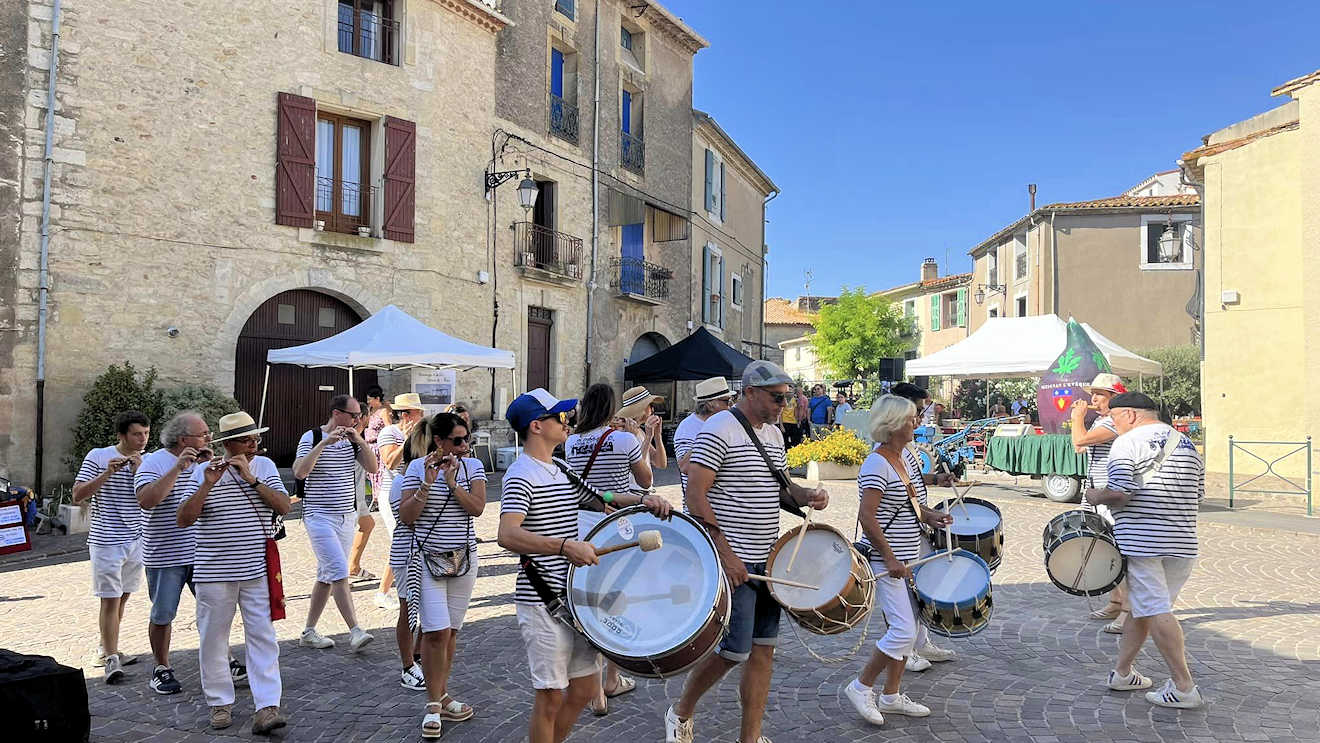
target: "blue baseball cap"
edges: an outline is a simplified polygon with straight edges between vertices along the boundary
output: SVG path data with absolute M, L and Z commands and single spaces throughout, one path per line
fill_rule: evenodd
M 531 422 L 548 415 L 570 412 L 576 408 L 578 403 L 578 399 L 559 400 L 542 388 L 538 388 L 518 396 L 507 408 L 505 418 L 516 432 L 522 433 L 526 431 Z

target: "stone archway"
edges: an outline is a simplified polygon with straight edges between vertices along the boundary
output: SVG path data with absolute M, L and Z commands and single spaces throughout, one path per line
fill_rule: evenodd
M 671 346 L 670 341 L 662 334 L 655 332 L 645 332 L 635 340 L 628 357 L 627 364 L 633 364 Z

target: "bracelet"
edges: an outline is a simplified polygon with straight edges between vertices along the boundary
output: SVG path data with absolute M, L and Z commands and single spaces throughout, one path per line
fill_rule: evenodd
M 557 554 L 558 556 L 562 556 L 564 547 L 568 538 L 567 536 L 561 540 L 561 544 Z
M 614 494 L 610 491 L 605 491 L 603 495 L 602 494 L 602 499 L 605 503 L 609 504 L 613 502 L 615 498 Z

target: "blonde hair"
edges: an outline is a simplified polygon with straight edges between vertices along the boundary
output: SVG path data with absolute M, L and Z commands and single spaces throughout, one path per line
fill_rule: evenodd
M 869 431 L 872 439 L 878 443 L 885 443 L 895 431 L 900 429 L 916 415 L 916 407 L 912 401 L 904 397 L 890 394 L 879 397 L 873 404 L 870 409 Z

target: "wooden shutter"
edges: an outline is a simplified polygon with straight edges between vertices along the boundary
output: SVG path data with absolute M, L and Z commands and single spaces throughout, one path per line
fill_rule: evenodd
M 711 272 L 711 252 L 709 246 L 704 246 L 703 251 L 702 282 L 702 319 L 703 323 L 709 323 L 711 320 L 710 314 Z
M 705 177 L 704 184 L 705 208 L 707 212 L 713 212 L 715 208 L 714 173 L 714 153 L 709 149 L 705 149 Z
M 551 49 L 551 94 L 557 97 L 563 99 L 563 87 L 564 55 L 559 49 Z
M 930 325 L 932 331 L 939 331 L 941 328 L 941 295 L 936 294 L 931 296 L 931 321 Z
M 276 224 L 312 228 L 315 214 L 315 149 L 316 107 L 313 99 L 282 92 L 278 96 L 277 152 L 276 169 Z
M 383 235 L 388 239 L 412 243 L 415 237 L 415 187 L 416 123 L 391 117 L 384 119 L 385 141 Z
M 717 267 L 717 271 L 713 271 L 713 277 L 717 283 L 715 293 L 716 291 L 717 304 L 715 310 L 717 327 L 725 328 L 725 300 L 724 291 L 725 283 L 724 266 L 722 256 L 712 256 L 712 261 Z
M 621 108 L 622 124 L 621 126 L 622 132 L 631 134 L 632 94 L 625 89 L 622 93 L 622 104 Z
M 725 164 L 722 160 L 719 169 L 719 211 L 721 222 L 726 218 L 726 192 L 725 183 L 726 173 Z
M 957 327 L 967 327 L 967 289 L 963 288 L 957 291 L 957 300 L 956 323 Z

